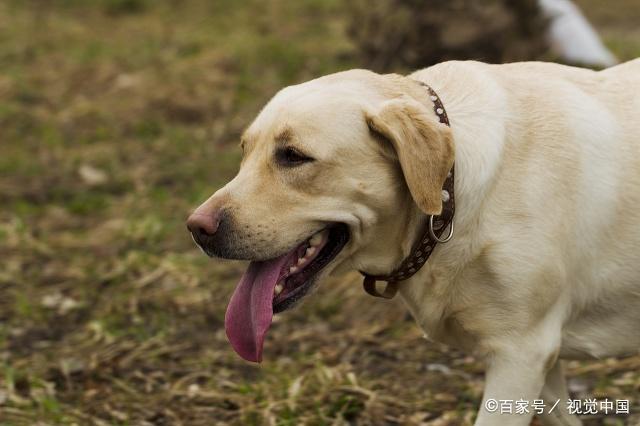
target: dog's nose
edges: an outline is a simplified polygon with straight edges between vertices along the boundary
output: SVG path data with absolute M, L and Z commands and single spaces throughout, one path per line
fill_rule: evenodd
M 200 212 L 197 210 L 191 214 L 187 220 L 187 227 L 197 240 L 202 240 L 202 237 L 206 237 L 214 235 L 218 228 L 220 220 L 221 211 L 217 210 L 211 213 Z

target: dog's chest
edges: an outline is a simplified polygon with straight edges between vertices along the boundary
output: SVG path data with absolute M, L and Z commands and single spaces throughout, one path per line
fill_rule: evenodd
M 438 303 L 434 303 L 424 311 L 419 319 L 417 319 L 418 324 L 424 332 L 424 335 L 426 339 L 446 344 L 450 346 L 469 351 L 475 350 L 477 341 L 463 326 L 455 314 L 447 314 L 447 308 Z
M 442 343 L 468 351 L 476 348 L 477 338 L 462 325 L 467 320 L 456 311 L 462 304 L 455 293 L 449 290 L 453 287 L 441 286 L 442 282 L 437 285 L 431 282 L 427 284 L 415 285 L 402 291 L 403 300 L 417 323 L 424 333 L 426 339 Z

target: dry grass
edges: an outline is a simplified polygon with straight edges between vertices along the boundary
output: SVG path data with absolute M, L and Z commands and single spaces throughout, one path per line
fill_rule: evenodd
M 236 262 L 209 261 L 194 248 L 183 226 L 187 211 L 233 175 L 238 163 L 237 135 L 260 107 L 280 86 L 353 65 L 339 0 L 256 1 L 46 0 L 0 2 L 0 384 L 0 424 L 195 425 L 228 424 L 318 425 L 333 424 L 469 424 L 482 393 L 482 365 L 472 357 L 425 341 L 399 303 L 373 300 L 362 292 L 355 276 L 326 284 L 298 310 L 278 316 L 266 343 L 265 362 L 259 367 L 242 362 L 228 346 L 222 327 L 225 306 L 243 266 Z M 632 399 L 637 408 L 640 391 L 640 358 L 571 364 L 572 388 L 579 396 L 593 395 Z M 640 43 L 617 30 L 617 22 L 607 9 L 602 22 L 608 42 L 626 58 L 640 53 Z M 595 419 L 588 424 L 634 424 L 634 419 Z

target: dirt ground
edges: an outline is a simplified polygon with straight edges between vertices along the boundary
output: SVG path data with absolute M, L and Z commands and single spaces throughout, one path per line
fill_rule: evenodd
M 282 86 L 355 65 L 352 45 L 346 36 L 342 0 L 259 1 L 207 0 L 0 0 L 0 425 L 446 425 L 471 424 L 483 390 L 483 365 L 472 356 L 424 340 L 399 301 L 378 301 L 363 293 L 356 275 L 326 283 L 300 307 L 277 317 L 265 344 L 264 362 L 259 367 L 242 361 L 229 347 L 223 329 L 224 310 L 244 264 L 206 259 L 194 246 L 183 224 L 188 212 L 234 174 L 239 161 L 238 135 L 268 98 Z M 570 388 L 574 396 L 630 400 L 632 416 L 585 416 L 585 425 L 640 425 L 640 357 L 569 363 Z M 608 45 L 624 60 L 640 55 L 640 4 L 635 0 L 581 0 Z

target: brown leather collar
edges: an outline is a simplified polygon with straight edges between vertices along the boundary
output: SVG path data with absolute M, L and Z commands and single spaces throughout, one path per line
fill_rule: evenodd
M 398 290 L 398 284 L 414 275 L 427 261 L 438 242 L 447 242 L 453 234 L 453 219 L 455 210 L 454 193 L 454 172 L 455 166 L 453 166 L 443 185 L 443 204 L 442 213 L 438 216 L 429 216 L 425 226 L 425 230 L 408 257 L 404 259 L 400 266 L 388 275 L 371 275 L 360 271 L 364 277 L 363 286 L 366 292 L 375 297 L 390 299 L 394 297 Z M 443 104 L 434 90 L 426 84 L 418 81 L 418 83 L 425 87 L 433 104 L 433 108 L 441 123 L 451 126 Z M 387 285 L 382 293 L 378 292 L 376 285 L 376 281 L 386 281 Z M 445 239 L 440 238 L 444 232 L 450 225 L 450 231 Z

